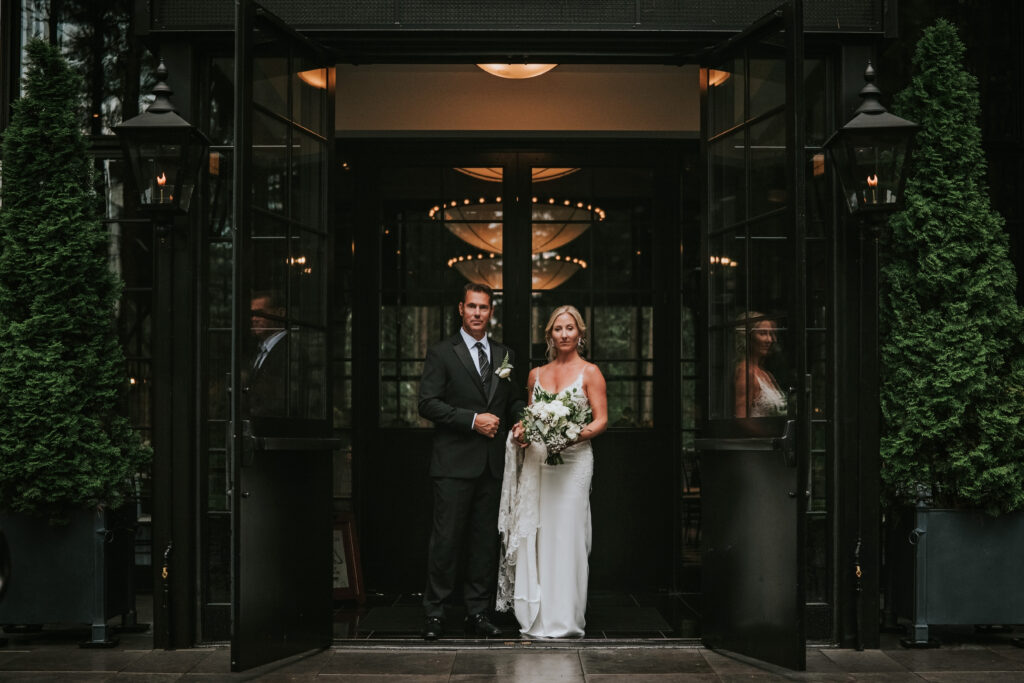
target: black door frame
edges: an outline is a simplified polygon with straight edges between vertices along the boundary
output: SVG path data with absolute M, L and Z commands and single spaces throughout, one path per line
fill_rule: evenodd
M 674 453 L 680 453 L 679 316 L 679 235 L 676 227 L 679 223 L 679 176 L 685 148 L 695 160 L 697 148 L 695 140 L 654 138 L 634 140 L 583 139 L 568 141 L 553 136 L 550 140 L 502 138 L 493 140 L 438 138 L 405 140 L 356 138 L 339 140 L 340 156 L 357 172 L 364 165 L 489 165 L 498 165 L 517 155 L 521 166 L 648 166 L 655 169 L 663 214 L 656 219 L 665 228 L 655 231 L 655 254 L 652 277 L 658 285 L 652 289 L 652 304 L 667 318 L 656 323 L 655 348 L 675 362 L 663 361 L 654 386 L 659 438 L 645 430 L 636 430 L 634 437 L 647 435 L 664 441 L 663 447 Z M 352 345 L 366 355 L 353 364 L 353 425 L 353 497 L 362 527 L 367 524 L 366 497 L 376 495 L 367 489 L 367 459 L 404 449 L 393 444 L 408 444 L 408 448 L 429 444 L 430 429 L 403 429 L 389 435 L 390 449 L 379 441 L 382 430 L 377 427 L 379 404 L 377 367 L 379 294 L 378 290 L 380 254 L 373 216 L 366 213 L 356 216 L 357 234 L 343 237 L 341 242 L 353 241 L 356 255 L 354 281 L 370 285 L 354 287 Z M 505 343 L 511 346 L 520 358 L 529 358 L 530 300 L 528 282 L 513 282 L 505 293 Z M 664 565 L 659 582 L 665 589 L 677 586 L 679 547 L 679 500 L 670 494 L 664 513 L 671 516 L 670 533 L 674 540 L 663 539 Z M 529 248 L 524 244 L 510 254 L 506 247 L 505 257 L 513 261 L 512 272 L 529 273 Z M 357 177 L 355 194 L 368 212 L 375 204 L 373 187 Z M 369 531 L 360 530 L 368 587 L 373 589 L 373 554 L 366 551 Z M 672 458 L 672 473 L 664 483 L 678 482 L 678 458 Z M 409 572 L 418 577 L 424 570 L 414 561 Z M 630 430 L 604 439 L 630 439 Z M 665 144 L 678 146 L 679 154 L 668 153 Z M 423 463 L 423 490 L 428 484 Z M 523 195 L 529 188 L 510 188 Z M 519 330 L 516 337 L 510 337 L 509 330 Z
M 874 616 L 879 594 L 878 563 L 879 552 L 877 480 L 878 468 L 877 454 L 869 446 L 878 429 L 877 411 L 872 405 L 861 405 L 862 379 L 854 369 L 859 359 L 874 348 L 873 334 L 868 325 L 862 331 L 855 313 L 858 302 L 865 297 L 863 282 L 875 276 L 871 259 L 858 256 L 856 232 L 838 224 L 835 240 L 834 302 L 835 406 L 843 408 L 843 419 L 835 421 L 836 469 L 833 481 L 837 557 L 828 558 L 836 577 L 834 582 L 832 630 L 836 640 L 846 646 L 853 646 L 855 612 L 860 612 L 865 629 L 863 643 L 868 647 L 878 646 L 878 627 Z M 170 406 L 174 396 L 173 410 L 156 412 L 167 416 L 165 433 L 186 433 L 174 449 L 157 448 L 154 472 L 154 630 L 158 646 L 179 647 L 202 641 L 196 613 L 199 603 L 200 551 L 195 520 L 197 501 L 194 482 L 205 475 L 194 453 L 206 442 L 206 424 L 197 418 L 196 400 L 200 406 L 204 403 L 203 348 L 203 343 L 189 354 L 179 344 L 184 368 L 170 372 L 169 363 L 154 363 L 154 404 Z M 180 37 L 159 35 L 160 53 L 167 56 L 172 73 L 184 74 L 177 83 L 180 109 L 198 120 L 205 83 L 198 78 L 209 55 L 223 54 L 224 39 L 230 40 L 232 34 L 214 32 Z M 185 305 L 176 305 L 175 330 L 202 329 L 205 318 L 204 273 L 206 255 L 205 242 L 197 239 L 190 247 L 175 250 L 182 260 L 172 270 L 199 274 L 196 278 L 176 277 L 168 267 L 155 274 L 155 292 Z M 837 45 L 832 39 L 808 37 L 833 64 L 837 78 L 833 104 L 838 119 L 856 105 L 865 60 L 874 53 L 868 43 Z M 170 573 L 172 602 L 165 606 L 162 601 L 161 556 L 173 532 Z M 864 580 L 855 582 L 848 564 L 857 540 L 861 540 Z M 527 146 L 538 140 L 540 145 L 559 145 L 566 136 L 553 134 L 532 134 L 516 142 Z M 203 230 L 197 214 L 189 219 L 188 241 Z M 866 356 L 868 375 L 877 374 L 877 360 Z M 375 401 L 376 387 L 372 396 L 357 394 L 360 403 Z M 365 288 L 355 287 L 353 297 L 367 299 Z M 501 141 L 476 140 L 472 144 L 500 146 Z M 396 136 L 377 140 L 389 145 L 396 144 Z M 366 252 L 360 252 L 356 266 L 364 265 Z M 683 277 L 700 264 L 692 263 L 685 267 Z M 431 140 L 467 139 L 456 135 Z M 854 446 L 858 439 L 869 447 Z M 430 61 L 420 56 L 411 61 Z M 189 339 L 201 335 L 184 333 Z M 359 406 L 354 407 L 358 422 Z

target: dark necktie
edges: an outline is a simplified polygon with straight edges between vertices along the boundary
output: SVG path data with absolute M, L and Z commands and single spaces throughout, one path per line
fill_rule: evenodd
M 485 389 L 489 387 L 490 377 L 490 363 L 486 353 L 481 342 L 476 342 L 475 346 L 476 346 L 478 357 L 478 363 L 480 370 L 481 380 Z

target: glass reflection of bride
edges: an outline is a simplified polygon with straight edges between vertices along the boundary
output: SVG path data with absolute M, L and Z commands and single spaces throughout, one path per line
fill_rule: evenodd
M 771 353 L 777 341 L 776 328 L 773 321 L 756 312 L 750 312 L 739 318 L 736 328 L 736 365 L 734 373 L 735 401 L 735 417 L 777 417 L 786 415 L 787 401 L 773 374 L 765 367 L 765 361 Z M 748 320 L 758 321 L 748 328 Z

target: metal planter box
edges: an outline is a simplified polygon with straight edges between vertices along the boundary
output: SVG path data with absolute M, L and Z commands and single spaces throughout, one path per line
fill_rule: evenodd
M 86 644 L 105 645 L 114 644 L 106 622 L 113 616 L 134 612 L 134 596 L 132 577 L 134 529 L 135 525 L 130 505 L 119 511 L 82 511 L 73 513 L 68 525 L 52 526 L 45 518 L 0 514 L 0 526 L 6 537 L 10 555 L 10 572 L 5 593 L 0 601 L 0 625 L 70 623 L 91 624 L 91 640 Z
M 929 624 L 1024 624 L 1024 591 L 1020 590 L 1024 566 L 1024 512 L 994 517 L 975 511 L 918 508 L 901 510 L 893 526 L 894 535 L 889 549 L 894 577 L 893 605 L 897 615 L 911 619 L 914 628 L 909 644 L 927 645 Z

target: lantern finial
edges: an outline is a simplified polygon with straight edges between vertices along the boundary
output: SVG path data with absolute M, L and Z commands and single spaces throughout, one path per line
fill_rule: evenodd
M 155 97 L 154 101 L 146 110 L 153 113 L 162 113 L 176 111 L 170 100 L 173 91 L 166 82 L 168 77 L 168 70 L 162 58 L 159 65 L 156 70 L 155 75 L 157 82 L 152 91 Z
M 865 84 L 858 94 L 863 101 L 854 113 L 878 114 L 886 112 L 885 108 L 878 99 L 881 95 L 881 91 L 874 82 L 876 78 L 876 73 L 869 59 L 864 75 Z

